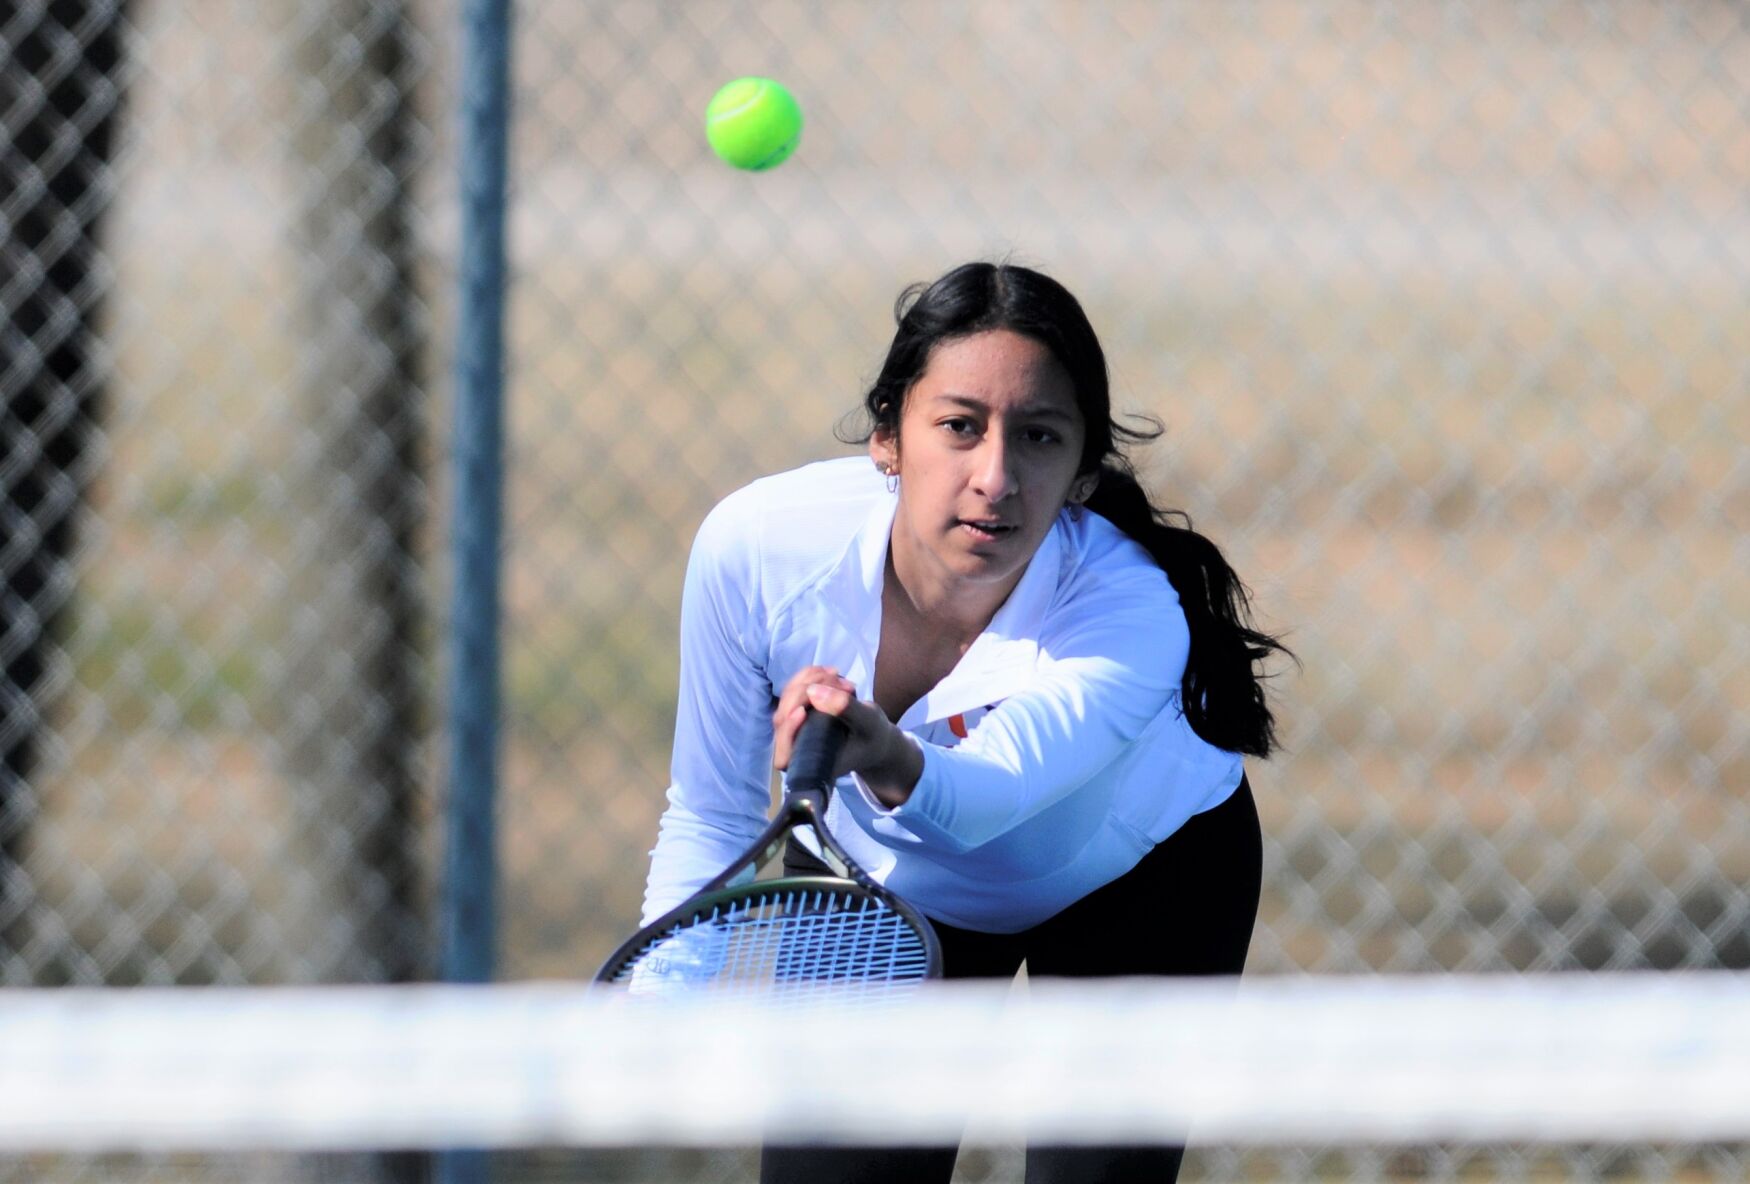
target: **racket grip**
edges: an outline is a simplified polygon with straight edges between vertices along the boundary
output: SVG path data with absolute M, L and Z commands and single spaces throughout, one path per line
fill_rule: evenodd
M 791 790 L 829 788 L 834 781 L 833 767 L 849 735 L 849 728 L 837 717 L 809 708 L 797 735 L 786 774 L 786 786 Z

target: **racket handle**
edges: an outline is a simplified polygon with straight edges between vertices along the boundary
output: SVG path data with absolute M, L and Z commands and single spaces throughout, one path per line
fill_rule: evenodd
M 786 774 L 786 785 L 789 790 L 826 789 L 834 783 L 833 767 L 849 735 L 849 728 L 837 717 L 809 708 L 797 735 Z

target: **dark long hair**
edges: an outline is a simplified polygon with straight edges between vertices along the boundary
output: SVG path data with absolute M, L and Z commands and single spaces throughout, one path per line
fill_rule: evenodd
M 1191 645 L 1180 693 L 1187 720 L 1199 737 L 1222 749 L 1266 758 L 1276 747 L 1275 722 L 1266 698 L 1261 664 L 1273 654 L 1294 657 L 1280 641 L 1252 626 L 1248 591 L 1213 541 L 1195 531 L 1185 512 L 1156 507 L 1140 484 L 1120 444 L 1151 441 L 1164 431 L 1156 420 L 1141 418 L 1141 427 L 1128 427 L 1112 419 L 1108 373 L 1101 344 L 1079 303 L 1061 283 L 1019 265 L 976 262 L 957 267 L 932 283 L 910 285 L 895 304 L 897 330 L 879 375 L 864 398 L 862 430 L 844 435 L 848 442 L 866 442 L 876 429 L 897 433 L 904 398 L 923 373 L 937 344 L 992 329 L 1006 329 L 1033 339 L 1049 349 L 1071 377 L 1087 431 L 1079 473 L 1099 472 L 1098 484 L 1086 507 L 1112 522 L 1149 552 L 1177 590 L 1189 629 Z

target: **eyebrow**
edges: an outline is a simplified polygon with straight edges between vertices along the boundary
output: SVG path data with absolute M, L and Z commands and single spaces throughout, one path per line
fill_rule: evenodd
M 1076 418 L 1072 413 L 1051 405 L 1039 404 L 1021 408 L 1017 413 L 1018 418 L 1037 419 L 1050 419 L 1072 424 Z M 932 396 L 936 400 L 948 402 L 978 411 L 989 411 L 989 406 L 986 402 L 970 396 L 944 392 Z

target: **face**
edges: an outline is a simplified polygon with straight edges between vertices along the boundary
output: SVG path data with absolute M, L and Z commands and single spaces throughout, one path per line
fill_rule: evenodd
M 897 433 L 878 431 L 871 440 L 871 454 L 879 467 L 898 471 L 900 499 L 893 532 L 892 558 L 902 577 L 910 570 L 928 580 L 1013 586 L 1066 503 L 1083 501 L 1092 491 L 1093 478 L 1077 477 L 1085 430 L 1070 376 L 1044 345 L 1010 330 L 992 330 L 938 344 L 903 403 Z

